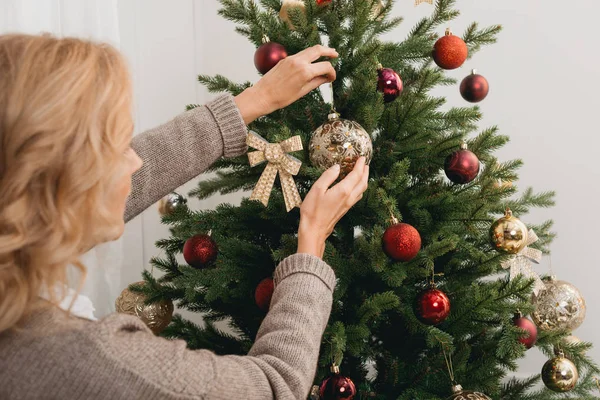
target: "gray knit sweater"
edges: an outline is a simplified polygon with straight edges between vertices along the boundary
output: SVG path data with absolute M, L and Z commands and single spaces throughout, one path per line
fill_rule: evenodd
M 247 356 L 218 356 L 206 350 L 194 351 L 186 349 L 184 341 L 157 338 L 135 317 L 113 314 L 97 322 L 80 319 L 53 308 L 34 313 L 25 320 L 22 331 L 0 333 L 0 400 L 31 399 L 86 399 L 90 400 L 145 399 L 245 399 L 306 399 L 315 374 L 321 337 L 330 313 L 335 277 L 330 267 L 319 258 L 305 254 L 296 254 L 285 259 L 277 268 L 274 275 L 275 289 L 270 309 L 261 326 L 253 346 Z M 185 113 L 166 124 L 135 137 L 133 147 L 144 161 L 144 167 L 134 175 L 132 195 L 126 208 L 126 220 L 131 219 L 163 196 L 208 168 L 219 157 L 239 156 L 246 151 L 245 139 L 246 128 L 231 96 L 223 95 L 206 105 Z

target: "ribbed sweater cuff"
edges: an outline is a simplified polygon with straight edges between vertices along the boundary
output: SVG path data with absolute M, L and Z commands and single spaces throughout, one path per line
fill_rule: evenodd
M 247 129 L 240 112 L 231 94 L 223 94 L 206 104 L 206 106 L 214 116 L 223 138 L 224 148 L 224 157 L 229 158 L 239 156 L 247 152 L 246 138 L 247 136 Z
M 274 278 L 275 285 L 276 285 L 288 276 L 298 273 L 306 273 L 314 275 L 321 279 L 330 290 L 333 291 L 336 284 L 336 279 L 335 274 L 329 265 L 319 258 L 309 254 L 298 253 L 288 257 L 281 262 L 275 271 Z

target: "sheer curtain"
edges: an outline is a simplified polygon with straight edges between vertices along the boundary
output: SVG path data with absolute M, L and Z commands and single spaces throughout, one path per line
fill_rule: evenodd
M 0 34 L 9 33 L 28 33 L 32 34 L 51 33 L 60 36 L 74 36 L 108 42 L 119 48 L 120 43 L 118 16 L 118 0 L 0 0 Z M 114 299 L 118 296 L 120 287 L 120 275 L 123 262 L 123 245 L 121 240 L 104 244 L 93 249 L 84 256 L 82 260 L 88 271 L 86 281 L 82 293 L 90 298 L 96 310 L 95 316 L 100 317 L 114 311 Z

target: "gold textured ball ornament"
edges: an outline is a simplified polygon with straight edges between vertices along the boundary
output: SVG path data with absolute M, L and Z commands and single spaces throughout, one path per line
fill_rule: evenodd
M 578 289 L 570 283 L 558 280 L 554 276 L 548 280 L 544 282 L 545 288 L 537 296 L 533 296 L 532 301 L 534 307 L 534 311 L 531 315 L 532 319 L 539 329 L 544 331 L 565 330 L 572 331 L 576 329 L 583 323 L 586 313 L 586 305 L 585 300 Z
M 160 200 L 159 199 L 158 205 L 159 213 L 163 216 L 172 214 L 176 208 L 182 205 L 187 203 L 187 199 L 177 193 L 174 192 L 167 195 Z
M 490 229 L 490 234 L 491 242 L 498 251 L 514 254 L 518 253 L 527 245 L 528 237 L 528 230 L 525 224 L 517 218 L 513 216 L 511 210 L 507 209 L 505 216 L 499 219 L 493 223 Z
M 447 398 L 447 400 L 492 400 L 491 398 L 483 393 L 469 390 L 464 390 L 461 385 L 455 385 L 453 388 L 453 395 Z
M 354 121 L 340 118 L 338 113 L 332 112 L 328 117 L 328 121 L 319 127 L 313 132 L 309 145 L 309 154 L 312 165 L 321 168 L 326 169 L 331 167 L 337 163 L 341 166 L 340 178 L 350 173 L 359 157 L 364 156 L 366 159 L 366 165 L 370 163 L 373 153 L 373 149 L 371 137 L 361 125 Z
M 561 352 L 558 356 L 547 361 L 543 367 L 541 375 L 545 386 L 549 389 L 556 392 L 567 392 L 573 389 L 576 385 L 579 377 L 577 368 L 575 364 L 564 356 Z
M 285 22 L 288 26 L 290 30 L 294 30 L 297 28 L 293 24 L 290 18 L 289 13 L 291 9 L 298 9 L 305 13 L 305 5 L 303 0 L 283 0 L 280 10 L 279 16 L 281 20 Z
M 132 292 L 129 288 L 125 288 L 116 300 L 115 305 L 117 312 L 125 314 L 132 315 L 139 317 L 152 331 L 156 335 L 163 331 L 170 323 L 173 315 L 174 307 L 172 301 L 162 301 L 147 305 L 145 303 L 146 297 L 142 294 Z M 129 285 L 142 286 L 146 283 L 142 281 Z

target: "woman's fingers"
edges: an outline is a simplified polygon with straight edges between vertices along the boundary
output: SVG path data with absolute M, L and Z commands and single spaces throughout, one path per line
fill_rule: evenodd
M 360 181 L 362 177 L 365 165 L 365 157 L 360 157 L 356 162 L 354 167 L 352 171 L 338 184 L 334 187 L 342 193 L 349 196 L 352 192 L 354 188 Z
M 339 56 L 336 50 L 331 48 L 320 45 L 315 45 L 304 50 L 296 54 L 296 57 L 300 58 L 307 61 L 311 63 L 315 61 L 321 57 L 328 57 L 335 58 Z
M 313 77 L 323 76 L 327 78 L 330 82 L 336 80 L 336 72 L 332 65 L 329 61 L 324 61 L 322 62 L 314 63 L 309 66 L 309 68 Z
M 352 192 L 350 197 L 355 203 L 359 201 L 368 187 L 369 171 L 369 166 L 365 164 L 362 176 L 360 180 L 354 188 Z
M 340 172 L 340 167 L 337 163 L 335 165 L 326 170 L 314 184 L 312 188 L 322 193 L 326 192 L 339 176 Z

